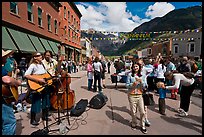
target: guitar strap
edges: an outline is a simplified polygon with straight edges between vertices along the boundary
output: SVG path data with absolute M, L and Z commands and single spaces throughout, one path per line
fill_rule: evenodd
M 52 75 L 48 72 L 43 63 L 42 64 L 42 65 L 49 75 L 52 77 Z

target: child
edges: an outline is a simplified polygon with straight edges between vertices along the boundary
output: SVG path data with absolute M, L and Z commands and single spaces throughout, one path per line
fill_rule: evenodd
M 165 86 L 164 85 L 164 83 L 162 82 L 158 82 L 157 85 L 158 90 L 159 94 L 159 98 L 158 102 L 159 106 L 159 110 L 160 114 L 165 115 L 166 115 L 165 112 L 166 107 L 165 104 L 166 92 L 170 92 L 169 91 L 161 87 Z

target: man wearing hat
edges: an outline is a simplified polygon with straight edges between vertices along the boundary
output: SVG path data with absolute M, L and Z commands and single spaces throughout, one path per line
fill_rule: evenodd
M 5 101 L 5 96 L 3 94 L 3 89 L 2 91 L 2 99 L 3 97 L 2 104 L 2 135 L 15 135 L 16 127 L 16 119 L 14 113 L 12 104 Z M 8 75 L 8 71 L 5 69 L 4 64 L 6 63 L 6 59 L 12 54 L 15 53 L 11 50 L 7 50 L 7 51 L 2 50 L 2 83 L 5 85 L 14 86 L 18 87 L 17 86 L 21 85 L 21 81 L 19 80 L 17 80 L 9 76 Z

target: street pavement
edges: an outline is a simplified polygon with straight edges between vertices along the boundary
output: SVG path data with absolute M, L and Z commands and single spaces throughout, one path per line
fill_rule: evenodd
M 87 107 L 85 112 L 81 116 L 77 117 L 70 116 L 69 112 L 67 116 L 66 110 L 60 112 L 60 120 L 62 124 L 63 122 L 66 126 L 66 132 L 62 135 L 144 135 L 138 127 L 137 130 L 132 130 L 130 126 L 131 119 L 128 99 L 124 83 L 118 83 L 118 89 L 115 88 L 115 83 L 111 83 L 110 74 L 106 74 L 106 88 L 102 91 L 108 98 L 107 104 L 100 109 L 92 109 Z M 154 93 L 155 106 L 148 106 L 148 118 L 151 123 L 151 127 L 147 127 L 147 135 L 202 135 L 202 95 L 199 95 L 200 90 L 195 90 L 192 95 L 189 113 L 188 117 L 179 117 L 176 111 L 179 106 L 179 95 L 177 100 L 170 99 L 170 95 L 171 94 L 167 93 L 166 104 L 166 115 L 164 116 L 159 114 L 158 107 L 158 95 Z M 81 77 L 79 78 L 72 78 L 71 82 L 70 87 L 75 93 L 75 104 L 82 99 L 87 99 L 89 102 L 93 96 L 97 94 L 96 92 L 88 91 L 87 88 L 87 82 L 86 71 L 78 71 L 80 72 L 69 74 L 73 77 Z M 41 114 L 36 115 L 39 122 L 41 124 L 35 127 L 30 124 L 30 103 L 27 106 L 27 111 L 15 113 L 17 121 L 17 126 L 16 135 L 29 135 L 35 131 L 42 129 L 46 126 L 46 122 L 41 121 Z M 50 119 L 48 122 L 49 128 L 49 135 L 60 135 L 58 122 L 59 122 L 58 118 L 57 120 L 58 115 L 57 111 L 51 111 Z M 116 71 L 113 66 L 111 66 L 111 75 Z M 24 87 L 21 92 L 26 92 Z M 139 120 L 139 113 L 138 118 Z

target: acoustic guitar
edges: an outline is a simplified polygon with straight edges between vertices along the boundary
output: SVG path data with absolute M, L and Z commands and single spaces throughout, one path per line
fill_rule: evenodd
M 50 74 L 46 73 L 45 74 L 37 75 L 32 75 L 32 77 L 39 79 L 43 79 L 41 78 L 46 79 L 44 80 L 48 83 L 41 85 L 43 84 L 36 83 L 35 81 L 29 80 L 28 79 L 28 84 L 31 90 L 36 90 L 34 91 L 40 92 L 46 87 L 44 86 L 52 85 L 53 82 L 52 77 Z
M 13 102 L 19 101 L 18 100 L 18 88 L 15 86 L 13 86 L 2 84 L 2 96 L 6 103 L 9 104 Z
M 18 91 L 18 87 L 14 86 L 6 85 L 7 84 L 2 84 L 2 96 L 6 103 L 9 104 L 13 102 L 19 101 L 18 100 L 18 96 L 19 98 Z M 12 77 L 16 79 L 17 78 L 17 74 L 18 72 L 16 68 L 14 71 L 8 73 L 8 76 Z

